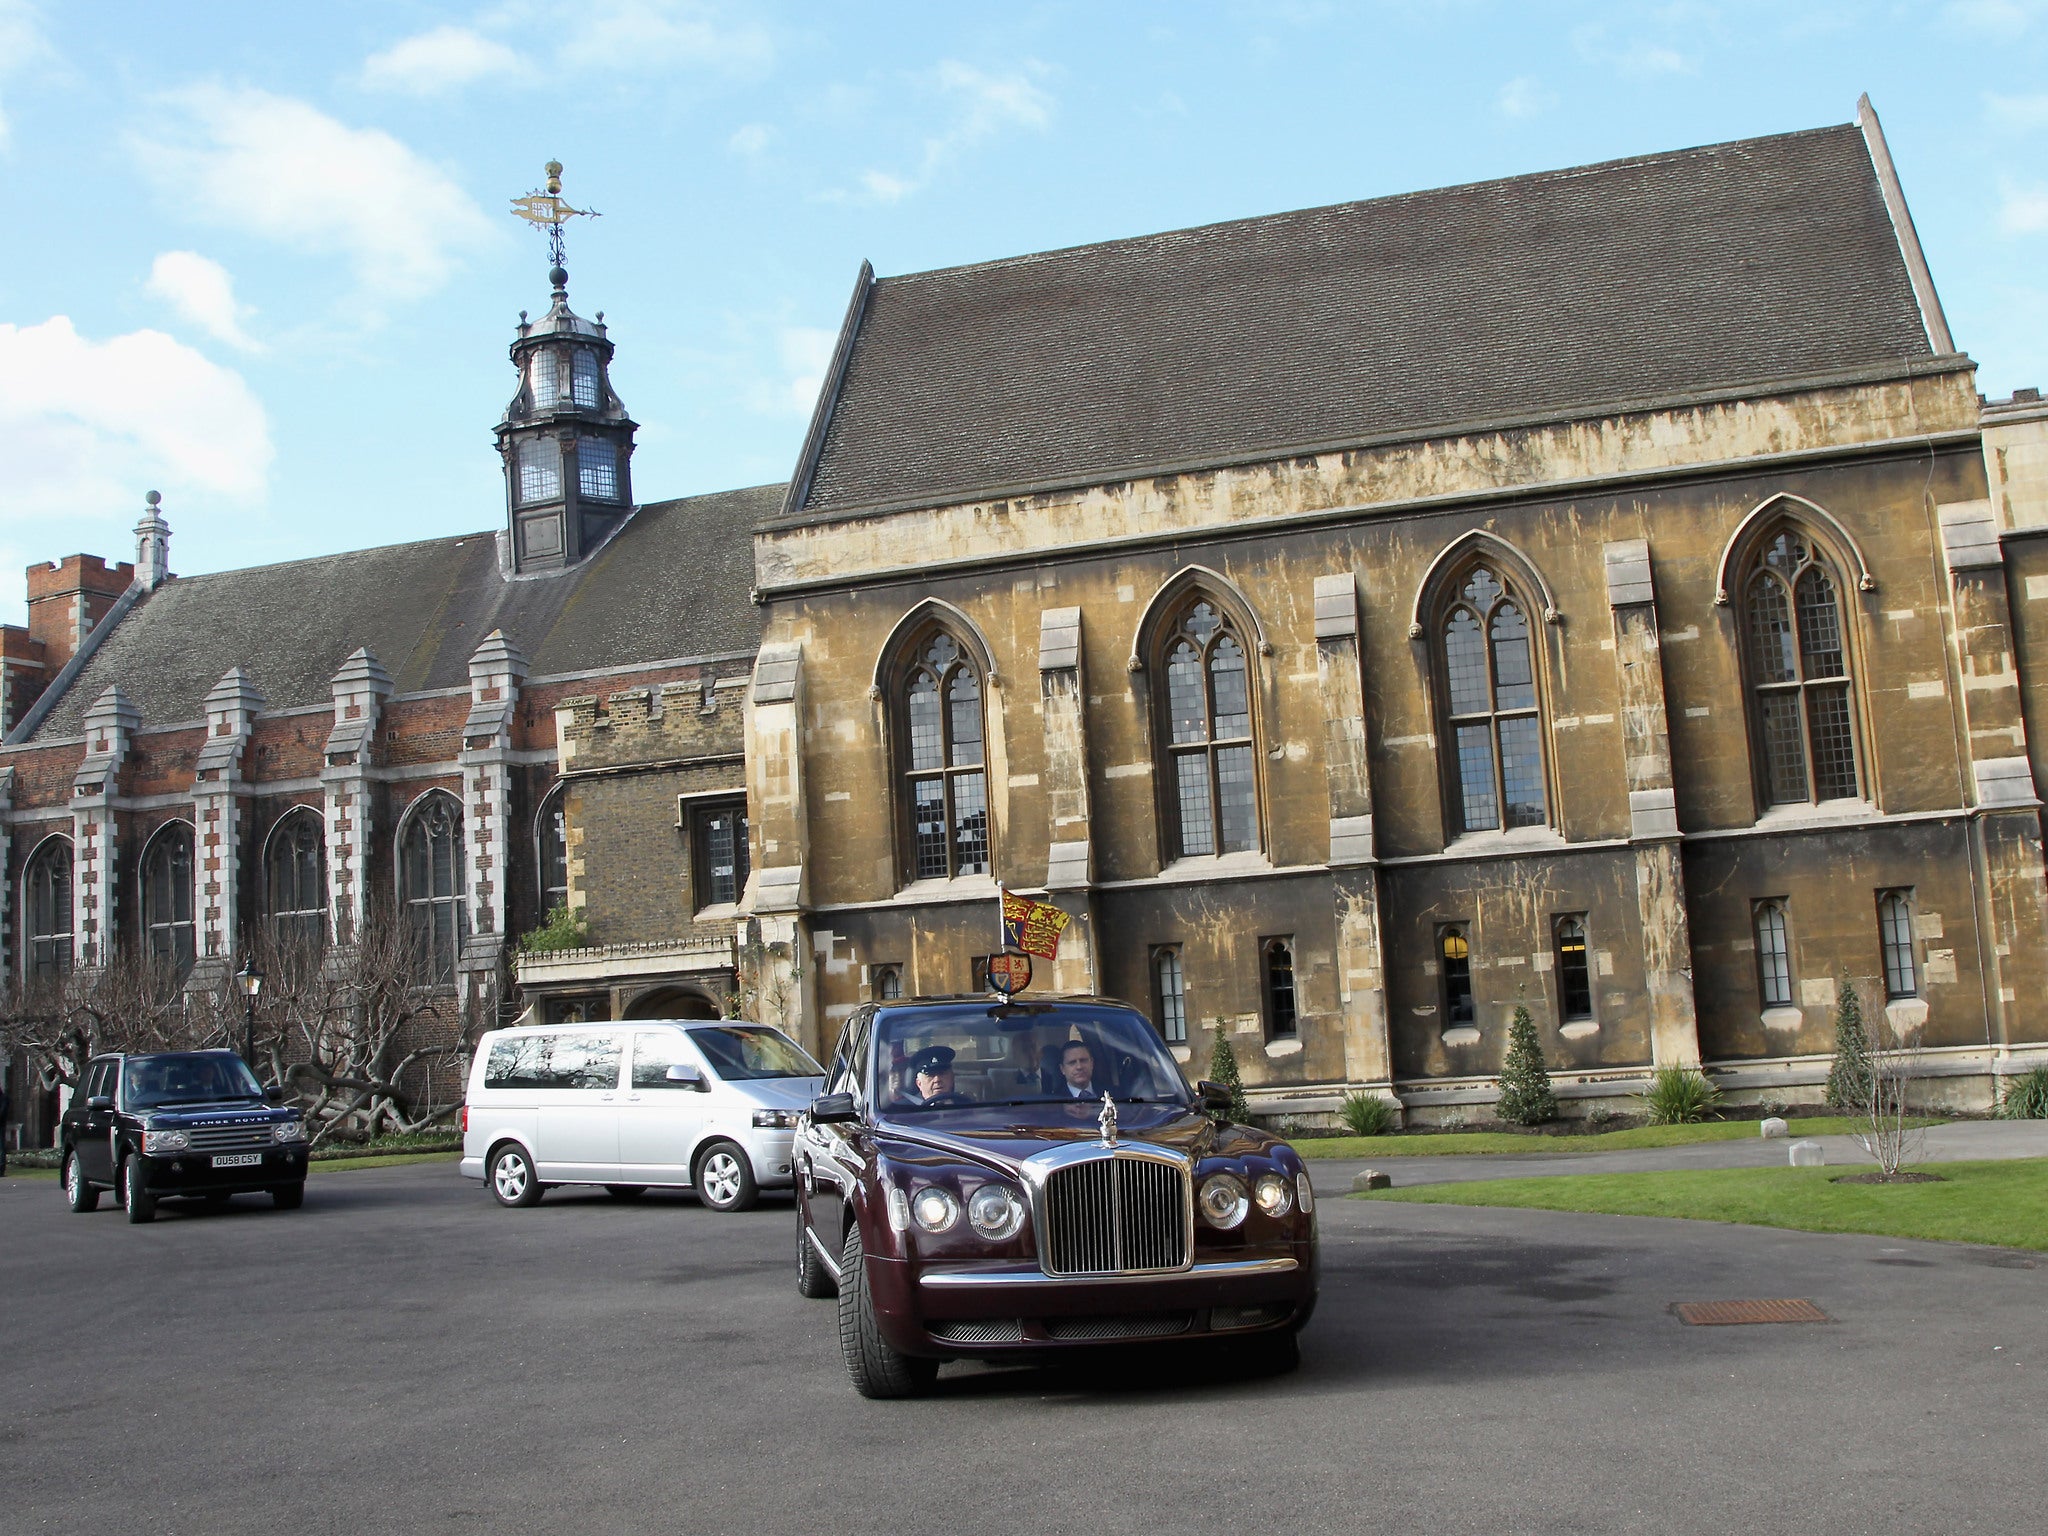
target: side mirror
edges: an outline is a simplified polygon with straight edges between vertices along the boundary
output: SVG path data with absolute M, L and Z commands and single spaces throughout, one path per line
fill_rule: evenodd
M 273 1106 L 283 1105 L 285 1095 L 282 1087 L 274 1085 L 264 1088 L 264 1098 L 267 1103 Z
M 87 1108 L 95 1111 L 111 1109 L 114 1103 L 111 1095 L 92 1095 L 87 1101 Z
M 813 1124 L 851 1123 L 858 1118 L 857 1109 L 852 1094 L 844 1092 L 820 1096 L 813 1101 L 809 1113 Z
M 694 1091 L 704 1091 L 707 1086 L 701 1069 L 695 1065 L 678 1063 L 668 1067 L 665 1076 L 668 1082 L 685 1086 Z
M 1211 1080 L 1203 1080 L 1197 1084 L 1197 1092 L 1202 1110 L 1209 1113 L 1227 1114 L 1230 1110 L 1232 1097 L 1228 1088 Z

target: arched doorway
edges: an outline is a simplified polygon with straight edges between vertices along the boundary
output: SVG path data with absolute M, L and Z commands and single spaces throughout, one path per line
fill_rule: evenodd
M 703 994 L 691 989 L 668 986 L 646 993 L 626 1005 L 623 1016 L 627 1020 L 672 1019 L 715 1019 L 722 1016 L 721 1011 Z

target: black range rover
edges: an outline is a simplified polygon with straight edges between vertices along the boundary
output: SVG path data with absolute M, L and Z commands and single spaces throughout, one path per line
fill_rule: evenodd
M 278 1208 L 293 1209 L 302 1203 L 308 1151 L 303 1122 L 296 1110 L 276 1106 L 240 1057 L 227 1050 L 99 1056 L 90 1061 L 84 1082 L 61 1121 L 62 1185 L 73 1212 L 94 1211 L 102 1189 L 114 1189 L 132 1222 L 152 1221 L 161 1197 L 194 1197 L 219 1205 L 238 1193 L 268 1192 Z

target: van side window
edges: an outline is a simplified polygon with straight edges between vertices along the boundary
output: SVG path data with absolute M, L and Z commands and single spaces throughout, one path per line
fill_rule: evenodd
M 647 1031 L 637 1034 L 634 1049 L 631 1084 L 634 1089 L 690 1091 L 692 1085 L 668 1080 L 667 1069 L 673 1065 L 701 1066 L 691 1048 L 679 1032 Z
M 617 1034 L 569 1030 L 563 1033 L 515 1037 L 496 1042 L 486 1065 L 485 1088 L 522 1088 L 556 1090 L 614 1090 L 618 1085 L 622 1042 Z

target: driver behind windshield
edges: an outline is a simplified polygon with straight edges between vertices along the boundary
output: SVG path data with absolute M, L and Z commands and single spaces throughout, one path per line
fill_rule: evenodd
M 1095 1086 L 1095 1062 L 1093 1052 L 1084 1041 L 1071 1040 L 1065 1043 L 1060 1055 L 1058 1065 L 1064 1097 L 1075 1099 L 1089 1099 L 1097 1097 L 1101 1091 Z
M 956 1090 L 953 1063 L 956 1053 L 949 1047 L 931 1046 L 917 1053 L 910 1062 L 907 1074 L 915 1086 L 915 1096 L 908 1102 L 916 1107 L 928 1108 L 966 1106 L 976 1102 L 971 1096 Z

